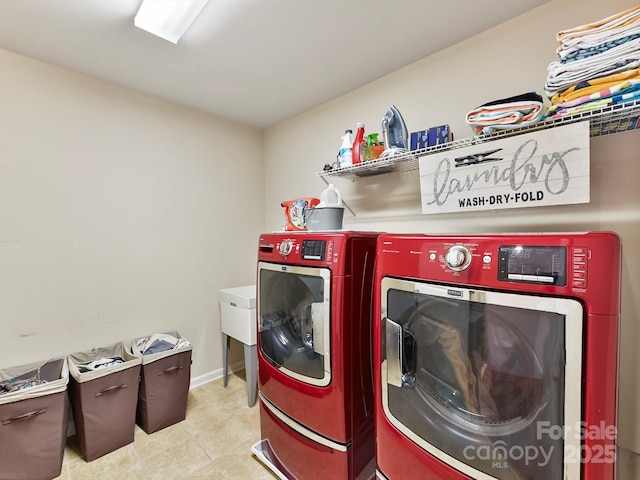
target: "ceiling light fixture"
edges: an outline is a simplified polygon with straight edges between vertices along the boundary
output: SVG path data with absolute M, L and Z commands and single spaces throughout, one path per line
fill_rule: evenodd
M 143 29 L 168 41 L 176 44 L 187 29 L 205 6 L 208 0 L 143 0 L 139 10 L 134 19 L 134 25 L 139 28 Z

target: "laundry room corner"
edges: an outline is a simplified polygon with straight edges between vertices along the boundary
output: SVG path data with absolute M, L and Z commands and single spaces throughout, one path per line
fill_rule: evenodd
M 254 283 L 256 237 L 263 227 L 263 132 L 127 89 L 0 49 L 0 69 L 5 87 L 0 93 L 5 110 L 13 114 L 0 116 L 0 125 L 4 133 L 0 181 L 5 200 L 0 208 L 3 235 L 0 248 L 4 274 L 0 282 L 7 302 L 2 312 L 7 324 L 3 337 L 7 342 L 0 355 L 0 364 L 14 365 L 129 340 L 154 333 L 178 331 L 193 343 L 193 378 L 221 376 L 222 358 L 218 289 Z M 233 348 L 232 364 L 242 360 L 241 350 Z
M 266 226 L 276 230 L 283 225 L 281 203 L 283 199 L 318 195 L 330 180 L 341 192 L 343 199 L 354 213 L 345 209 L 344 228 L 358 230 L 426 233 L 549 232 L 611 230 L 620 233 L 624 245 L 621 332 L 620 343 L 619 446 L 640 455 L 640 430 L 639 423 L 640 387 L 635 374 L 640 362 L 637 345 L 640 340 L 640 332 L 636 326 L 640 305 L 634 292 L 640 288 L 640 277 L 634 266 L 640 262 L 634 247 L 640 240 L 639 194 L 634 181 L 640 174 L 635 152 L 640 138 L 638 130 L 590 139 L 591 161 L 590 202 L 585 204 L 517 209 L 500 209 L 463 213 L 423 214 L 421 210 L 420 176 L 417 169 L 369 176 L 322 176 L 323 169 L 335 162 L 341 137 L 349 127 L 355 132 L 357 122 L 364 123 L 366 132 L 380 132 L 382 117 L 390 104 L 400 109 L 410 133 L 446 123 L 457 140 L 474 134 L 465 121 L 466 112 L 489 98 L 500 98 L 523 91 L 542 91 L 549 63 L 556 59 L 556 33 L 573 25 L 581 25 L 635 6 L 633 1 L 617 1 L 610 5 L 591 0 L 577 7 L 574 1 L 562 0 L 548 3 L 525 14 L 450 47 L 267 130 L 265 136 L 266 188 L 265 192 Z M 285 179 L 280 173 L 285 169 L 289 174 Z

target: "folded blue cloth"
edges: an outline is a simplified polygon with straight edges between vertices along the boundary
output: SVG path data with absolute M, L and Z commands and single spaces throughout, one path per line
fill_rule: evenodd
M 161 352 L 173 349 L 175 344 L 173 344 L 161 339 L 157 339 L 152 343 L 145 349 L 144 354 L 145 355 Z

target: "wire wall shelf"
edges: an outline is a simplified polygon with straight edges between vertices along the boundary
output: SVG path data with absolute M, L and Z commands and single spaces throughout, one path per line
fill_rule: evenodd
M 479 135 L 465 138 L 434 146 L 396 154 L 350 166 L 316 173 L 326 181 L 327 177 L 341 177 L 350 179 L 354 181 L 358 178 L 395 172 L 405 172 L 417 170 L 419 166 L 419 158 L 425 156 L 459 148 L 482 144 L 499 139 L 547 129 L 584 121 L 590 121 L 590 137 L 603 136 L 640 128 L 640 99 L 632 102 L 610 106 L 595 110 L 590 110 L 574 115 L 552 120 L 551 119 L 528 126 L 514 129 L 501 131 L 488 135 Z

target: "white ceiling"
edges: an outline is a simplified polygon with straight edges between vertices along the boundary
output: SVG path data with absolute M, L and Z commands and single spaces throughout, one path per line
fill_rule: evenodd
M 211 0 L 176 46 L 133 26 L 133 19 L 142 0 L 0 0 L 0 48 L 70 69 L 142 92 L 174 101 L 234 121 L 261 128 L 267 128 L 379 78 L 389 73 L 545 3 L 549 0 L 263 0 Z

